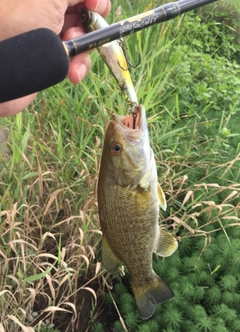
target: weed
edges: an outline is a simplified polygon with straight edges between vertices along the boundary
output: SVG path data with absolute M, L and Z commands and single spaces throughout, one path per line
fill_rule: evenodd
M 239 301 L 239 220 L 240 216 L 239 129 L 239 61 L 238 22 L 239 4 L 233 1 L 234 6 L 226 5 L 226 1 L 220 1 L 210 12 L 208 7 L 126 37 L 126 46 L 131 62 L 137 61 L 137 50 L 142 54 L 142 62 L 131 74 L 138 93 L 139 101 L 144 104 L 147 110 L 151 143 L 156 156 L 159 179 L 167 197 L 168 210 L 160 215 L 163 227 L 171 231 L 179 241 L 179 250 L 166 261 L 154 258 L 154 268 L 169 284 L 175 293 L 175 299 L 171 302 L 158 307 L 152 320 L 143 323 L 140 318 L 130 289 L 128 273 L 123 279 L 117 274 L 111 277 L 101 268 L 100 259 L 101 234 L 96 203 L 96 185 L 103 138 L 108 109 L 124 115 L 128 110 L 126 103 L 109 72 L 96 52 L 92 52 L 92 71 L 81 85 L 74 86 L 65 81 L 58 85 L 40 93 L 37 100 L 25 111 L 15 117 L 1 120 L 1 127 L 10 128 L 3 148 L 7 153 L 2 154 L 0 162 L 0 331 L 100 331 L 104 330 L 127 331 L 212 331 L 238 331 L 240 325 L 238 317 L 239 309 L 236 305 Z M 148 3 L 144 1 L 115 1 L 109 22 L 117 21 L 160 5 L 163 1 Z

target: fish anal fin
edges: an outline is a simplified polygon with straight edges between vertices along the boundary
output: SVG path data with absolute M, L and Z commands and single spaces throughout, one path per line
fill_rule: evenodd
M 176 239 L 169 233 L 161 229 L 160 228 L 160 233 L 159 238 L 154 251 L 157 255 L 164 257 L 166 257 L 171 255 L 175 252 L 178 247 L 178 243 Z
M 159 277 L 153 271 L 153 280 L 142 286 L 138 286 L 132 282 L 132 287 L 135 298 L 139 311 L 141 315 L 142 319 L 148 319 L 154 314 L 157 304 L 166 302 L 174 297 L 174 294 L 170 287 Z
M 160 185 L 159 186 L 159 182 L 157 186 L 158 198 L 160 207 L 165 211 L 166 211 L 167 207 L 167 205 L 165 195 Z
M 121 263 L 115 255 L 112 250 L 108 243 L 107 239 L 103 235 L 102 248 L 102 261 L 103 265 L 109 273 L 114 273 L 116 270 L 121 264 Z

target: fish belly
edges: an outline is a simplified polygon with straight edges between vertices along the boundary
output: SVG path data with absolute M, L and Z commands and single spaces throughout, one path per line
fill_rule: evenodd
M 99 208 L 101 225 L 103 233 L 107 240 L 110 247 L 118 259 L 125 264 L 131 275 L 131 279 L 140 279 L 143 270 L 146 277 L 146 269 L 152 271 L 152 257 L 153 249 L 159 234 L 158 219 L 158 213 L 159 207 L 157 199 L 153 199 L 153 192 L 150 190 L 146 192 L 140 192 L 136 189 L 135 191 L 129 190 L 129 188 L 117 186 L 109 187 L 99 200 Z M 106 206 L 106 209 L 101 209 L 100 206 Z M 101 198 L 103 201 L 101 204 Z

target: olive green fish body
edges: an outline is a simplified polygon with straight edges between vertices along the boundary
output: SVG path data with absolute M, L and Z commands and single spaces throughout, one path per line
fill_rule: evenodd
M 157 190 L 155 183 L 149 184 L 150 188 L 146 189 L 142 188 L 140 184 L 133 186 L 120 186 L 115 183 L 114 178 L 108 179 L 100 176 L 99 185 L 99 189 L 105 186 L 106 190 L 101 190 L 99 197 L 99 211 L 102 229 L 104 235 L 109 245 L 119 260 L 125 264 L 131 275 L 132 279 L 141 280 L 143 272 L 151 270 L 152 260 L 152 253 L 154 249 L 156 235 L 159 231 L 157 222 L 158 216 L 159 204 L 157 198 Z M 106 176 L 110 178 L 108 171 L 106 168 Z M 136 265 L 136 260 L 142 263 Z M 155 201 L 151 198 L 155 196 Z M 103 186 L 102 180 L 105 182 Z M 126 257 L 126 252 L 129 253 Z M 107 208 L 103 208 L 105 205 Z
M 164 195 L 158 184 L 154 155 L 149 143 L 147 124 L 145 111 L 143 106 L 138 106 L 138 112 L 135 130 L 132 126 L 131 117 L 114 116 L 106 131 L 101 163 L 98 186 L 98 201 L 99 213 L 103 237 L 102 260 L 104 265 L 109 272 L 114 272 L 121 262 L 125 264 L 130 274 L 133 292 L 142 318 L 149 318 L 153 314 L 157 304 L 168 300 L 173 297 L 173 292 L 152 269 L 152 253 L 155 252 L 163 256 L 170 256 L 177 249 L 177 242 L 170 234 L 159 229 L 158 221 L 159 209 L 159 203 L 166 210 L 166 203 Z

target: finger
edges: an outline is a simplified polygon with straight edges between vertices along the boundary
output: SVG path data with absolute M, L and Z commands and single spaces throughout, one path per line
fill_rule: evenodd
M 35 93 L 30 95 L 16 99 L 2 103 L 0 103 L 0 117 L 5 117 L 9 116 L 14 115 L 25 109 L 35 98 L 37 95 L 37 93 Z
M 86 1 L 84 0 L 68 0 L 67 2 L 69 7 L 75 6 L 76 5 L 80 3 L 84 3 Z
M 71 82 L 75 84 L 77 84 L 79 83 L 85 78 L 89 71 L 91 67 L 91 62 L 89 54 L 85 53 L 83 53 L 74 57 L 71 61 L 69 67 L 68 76 Z
M 89 71 L 91 67 L 91 61 L 89 56 L 87 53 L 83 53 L 78 55 L 71 59 L 69 66 L 68 76 L 71 82 L 75 84 L 77 84 L 83 80 Z M 84 34 L 84 30 L 80 27 L 75 27 L 67 30 L 63 37 L 63 40 L 67 40 L 70 39 L 75 38 Z
M 89 10 L 95 11 L 97 12 L 104 17 L 106 17 L 109 13 L 111 8 L 111 4 L 110 0 L 86 0 L 85 5 Z
M 80 19 L 80 15 L 75 12 L 73 13 L 67 13 L 65 16 L 64 25 L 61 32 L 61 36 L 62 36 L 66 39 L 64 40 L 70 39 L 69 35 L 69 31 L 66 38 L 66 32 L 71 28 L 78 27 L 78 29 L 81 27 Z M 74 37 L 71 38 L 77 37 L 85 32 L 82 28 L 81 30 L 76 30 L 75 32 L 73 29 L 73 33 L 75 33 Z M 71 32 L 70 33 L 71 35 Z
M 104 17 L 106 17 L 109 13 L 111 8 L 111 4 L 110 0 L 88 0 L 84 1 L 80 0 L 68 0 L 68 4 L 70 7 L 75 6 L 79 12 L 83 6 L 85 6 L 90 10 L 98 12 L 98 13 Z M 71 8 L 67 9 L 70 10 L 71 10 Z

